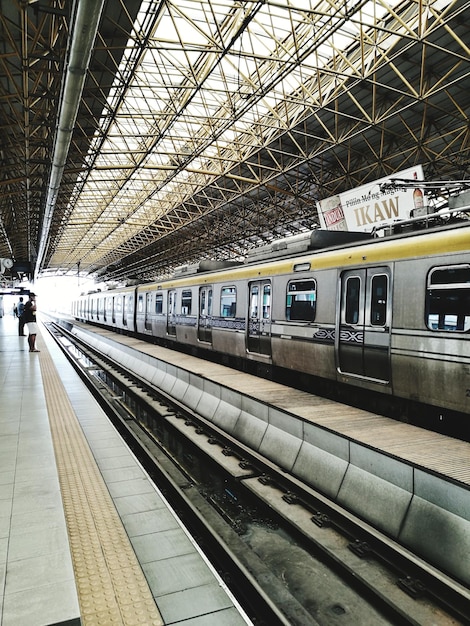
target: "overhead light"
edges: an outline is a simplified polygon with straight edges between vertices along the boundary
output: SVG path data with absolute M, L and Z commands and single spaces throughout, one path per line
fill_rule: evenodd
M 0 258 L 0 273 L 4 273 L 6 269 L 11 269 L 13 265 L 13 260 L 10 258 Z

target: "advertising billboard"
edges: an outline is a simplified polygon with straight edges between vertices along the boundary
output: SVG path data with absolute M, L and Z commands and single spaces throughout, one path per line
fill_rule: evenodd
M 414 189 L 385 189 L 381 191 L 380 185 L 392 179 L 419 180 L 424 180 L 422 166 L 418 165 L 343 193 L 325 199 L 317 203 L 321 229 L 368 232 L 394 222 L 409 219 L 413 211 L 417 212 L 424 210 L 424 198 L 422 190 L 418 187 Z

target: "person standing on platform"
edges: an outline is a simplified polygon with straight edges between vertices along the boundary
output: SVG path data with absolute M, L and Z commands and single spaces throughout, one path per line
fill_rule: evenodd
M 30 293 L 28 302 L 25 304 L 23 318 L 24 316 L 24 321 L 28 328 L 28 333 L 29 352 L 40 352 L 36 347 L 36 337 L 38 329 L 36 319 L 36 308 L 35 295 L 34 293 Z
M 18 318 L 18 330 L 19 336 L 26 336 L 24 329 L 25 324 L 24 317 L 24 307 L 25 309 L 24 301 L 23 297 L 20 297 L 18 302 L 16 306 L 16 314 Z

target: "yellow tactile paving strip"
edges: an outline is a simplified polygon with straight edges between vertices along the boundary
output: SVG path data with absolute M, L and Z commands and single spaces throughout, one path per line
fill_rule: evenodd
M 82 431 L 49 352 L 41 341 L 40 363 L 58 471 L 83 626 L 132 626 L 136 625 L 161 626 L 163 622 L 130 542 Z

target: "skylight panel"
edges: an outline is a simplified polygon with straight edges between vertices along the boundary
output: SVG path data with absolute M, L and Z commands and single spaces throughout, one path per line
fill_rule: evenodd
M 398 2 L 368 1 L 345 21 L 345 11 L 353 6 L 349 2 L 334 3 L 329 0 L 287 0 L 278 3 L 228 0 L 176 0 L 160 4 L 157 0 L 144 0 L 121 64 L 102 116 L 101 127 L 91 143 L 88 162 L 96 164 L 97 170 L 89 175 L 79 201 L 90 203 L 90 208 L 109 215 L 138 213 L 140 222 L 155 219 L 155 206 L 160 211 L 168 210 L 194 193 L 213 176 L 228 173 L 235 163 L 247 158 L 262 143 L 272 139 L 305 113 L 307 104 L 325 103 L 352 74 L 374 70 L 374 58 L 380 59 L 401 35 L 380 29 L 380 21 L 387 19 Z M 149 36 L 151 42 L 143 55 L 138 43 Z M 93 197 L 98 198 L 99 209 L 93 205 Z M 114 121 L 109 118 L 110 109 L 115 115 Z M 151 20 L 157 20 L 150 33 Z M 370 47 L 366 35 L 370 31 Z

